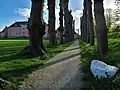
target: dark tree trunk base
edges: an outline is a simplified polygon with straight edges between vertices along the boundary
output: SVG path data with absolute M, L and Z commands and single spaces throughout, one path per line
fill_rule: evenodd
M 22 56 L 29 57 L 33 57 L 44 56 L 45 54 L 45 50 L 44 52 L 45 48 L 44 47 L 44 51 L 41 47 L 39 50 L 39 51 L 35 51 L 34 49 L 34 53 L 31 49 L 30 51 L 31 47 L 30 46 L 26 46 L 20 53 Z M 40 50 L 41 50 L 42 51 L 40 51 Z M 37 53 L 38 52 L 40 53 Z

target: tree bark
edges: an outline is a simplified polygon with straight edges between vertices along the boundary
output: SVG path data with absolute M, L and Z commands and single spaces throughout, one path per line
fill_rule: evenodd
M 84 31 L 84 42 L 86 42 L 87 44 L 88 40 L 88 35 L 87 22 L 87 2 L 88 1 L 84 0 L 84 6 L 83 15 L 83 19 Z
M 83 42 L 83 25 L 82 18 L 84 17 L 80 17 L 80 25 L 81 35 L 81 39 Z
M 42 40 L 44 33 L 45 35 L 45 25 L 43 21 L 42 14 L 43 8 L 44 0 L 31 0 L 32 2 L 32 6 L 31 11 L 30 18 L 28 22 L 29 37 L 29 48 L 28 52 L 33 56 L 43 56 L 45 53 L 45 49 L 43 43 L 43 38 Z
M 72 11 L 70 11 L 70 27 L 71 37 L 71 41 L 75 40 L 74 39 L 74 25 L 73 27 L 74 23 L 73 16 L 72 15 Z
M 70 37 L 69 26 L 69 15 L 68 4 L 69 0 L 64 0 L 64 17 L 65 25 L 64 38 L 64 42 L 69 42 L 70 41 Z
M 63 27 L 63 0 L 60 0 L 60 14 L 59 12 L 60 18 L 59 17 L 60 25 L 60 44 L 64 43 L 63 42 L 63 30 L 64 32 Z
M 86 43 L 88 43 L 89 45 L 90 41 L 90 33 L 89 24 L 89 20 L 88 15 L 89 17 L 88 12 L 88 0 L 84 0 L 84 7 L 85 13 L 86 25 L 86 35 L 87 33 L 86 37 L 87 39 Z
M 89 33 L 89 37 L 88 37 L 90 40 L 90 45 L 93 46 L 94 44 L 94 36 L 93 23 L 92 10 L 92 4 L 91 0 L 88 0 L 87 5 L 88 17 L 87 16 L 88 20 L 88 27 L 89 31 L 88 29 Z
M 72 30 L 73 34 L 72 32 L 73 40 L 76 38 L 74 38 L 75 28 L 75 20 L 73 20 L 72 26 Z
M 83 28 L 84 32 L 83 30 L 84 34 L 83 36 L 85 37 L 83 38 L 84 42 L 88 43 L 87 42 L 87 36 L 88 38 L 87 29 L 87 19 L 86 14 L 84 9 L 83 14 Z
M 96 28 L 96 32 L 97 40 L 98 50 L 100 54 L 107 54 L 108 52 L 108 41 L 107 34 L 108 30 L 106 25 L 104 13 L 103 2 L 103 0 L 94 0 L 94 10 L 95 14 Z
M 56 45 L 57 43 L 56 38 L 55 25 L 55 0 L 48 0 L 48 6 L 49 14 L 48 27 L 49 39 L 49 43 L 52 45 Z
M 68 17 L 67 15 L 68 19 L 68 23 L 67 27 L 68 25 L 69 37 L 69 41 L 73 41 L 73 33 L 74 33 L 72 28 L 73 22 L 73 17 L 71 13 L 72 13 L 72 11 L 71 9 L 68 13 Z

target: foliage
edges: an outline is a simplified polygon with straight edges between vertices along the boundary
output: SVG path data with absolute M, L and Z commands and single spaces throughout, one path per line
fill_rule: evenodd
M 115 9 L 115 13 L 116 21 L 119 21 L 120 19 L 120 0 L 115 0 L 115 3 L 117 8 Z
M 88 81 L 88 86 L 89 86 L 87 90 L 119 90 L 120 88 L 120 71 L 119 69 L 117 73 L 114 77 L 107 79 L 103 78 L 100 80 L 96 78 L 94 78 L 91 72 L 90 68 L 90 64 L 92 60 L 99 60 L 104 62 L 110 65 L 116 66 L 116 67 L 120 68 L 120 50 L 119 52 L 120 48 L 120 39 L 109 39 L 109 51 L 108 55 L 104 56 L 100 56 L 96 51 L 95 46 L 93 46 L 91 47 L 90 45 L 83 42 L 80 42 L 80 45 L 81 49 L 80 49 L 82 61 L 83 63 L 83 70 L 86 74 L 86 77 L 83 79 Z
M 112 11 L 114 11 L 110 8 L 107 8 L 106 11 L 105 20 L 106 18 L 106 23 L 108 28 L 111 26 L 113 18 L 112 15 Z
M 111 32 L 113 33 L 108 33 L 108 38 L 120 38 L 120 32 Z
M 120 32 L 120 24 L 115 24 L 110 27 L 110 32 Z
M 111 26 L 109 30 L 108 37 L 109 38 L 120 38 L 120 24 L 115 24 Z
M 6 80 L 10 82 L 10 84 L 5 84 L 4 89 L 5 90 L 15 90 L 24 83 L 24 81 L 32 71 L 36 70 L 39 66 L 44 64 L 44 62 L 45 62 L 58 53 L 62 52 L 65 48 L 71 44 L 71 42 L 66 44 L 60 45 L 59 45 L 52 47 L 48 46 L 48 40 L 44 40 L 44 43 L 47 50 L 47 55 L 42 57 L 34 58 L 27 57 L 25 56 L 20 56 L 22 55 L 17 53 L 20 52 L 27 44 L 28 46 L 28 40 L 15 40 L 11 39 L 13 40 L 0 40 L 0 78 L 4 78 L 2 79 Z
M 114 9 L 108 8 L 105 10 L 106 23 L 109 29 L 110 24 L 115 23 L 118 21 L 120 21 L 120 0 L 115 0 L 115 2 L 114 2 L 116 6 Z

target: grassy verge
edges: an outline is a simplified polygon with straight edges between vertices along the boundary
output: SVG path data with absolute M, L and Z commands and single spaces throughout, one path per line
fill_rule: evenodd
M 87 90 L 120 90 L 120 71 L 118 71 L 116 75 L 113 77 L 109 79 L 102 78 L 101 80 L 98 79 L 93 76 L 90 69 L 90 64 L 92 60 L 99 60 L 104 62 L 110 65 L 116 66 L 116 67 L 120 68 L 120 39 L 111 39 L 113 38 L 109 39 L 109 52 L 107 56 L 103 56 L 99 55 L 96 51 L 96 47 L 94 46 L 90 46 L 90 45 L 85 43 L 81 41 L 80 44 L 80 51 L 83 64 L 82 63 L 83 67 L 83 71 L 84 71 L 86 75 L 87 76 L 83 79 L 88 82 Z
M 16 53 L 20 52 L 27 44 L 28 46 L 28 40 L 0 40 L 0 78 L 4 78 L 3 79 L 8 81 L 9 83 L 8 85 L 8 83 L 4 85 L 4 89 L 2 90 L 14 90 L 18 89 L 18 87 L 22 85 L 24 81 L 32 71 L 36 70 L 39 66 L 44 64 L 44 62 L 45 62 L 57 54 L 61 52 L 67 47 L 71 44 L 71 43 L 72 42 L 61 45 L 54 46 L 52 47 L 48 45 L 48 40 L 44 40 L 44 43 L 47 50 L 47 57 L 39 58 L 41 57 L 36 58 L 32 58 L 24 57 L 19 54 Z

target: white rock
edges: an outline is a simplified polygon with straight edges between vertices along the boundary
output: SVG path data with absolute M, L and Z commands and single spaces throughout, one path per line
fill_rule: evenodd
M 102 62 L 98 60 L 94 60 L 91 62 L 91 66 L 90 67 L 92 72 L 94 76 L 94 77 L 98 77 L 100 80 L 101 77 L 108 78 L 109 78 L 115 75 L 118 69 L 119 68 L 117 68 L 114 66 L 108 65 L 103 62 Z M 108 76 L 109 76 L 110 77 L 108 77 Z

